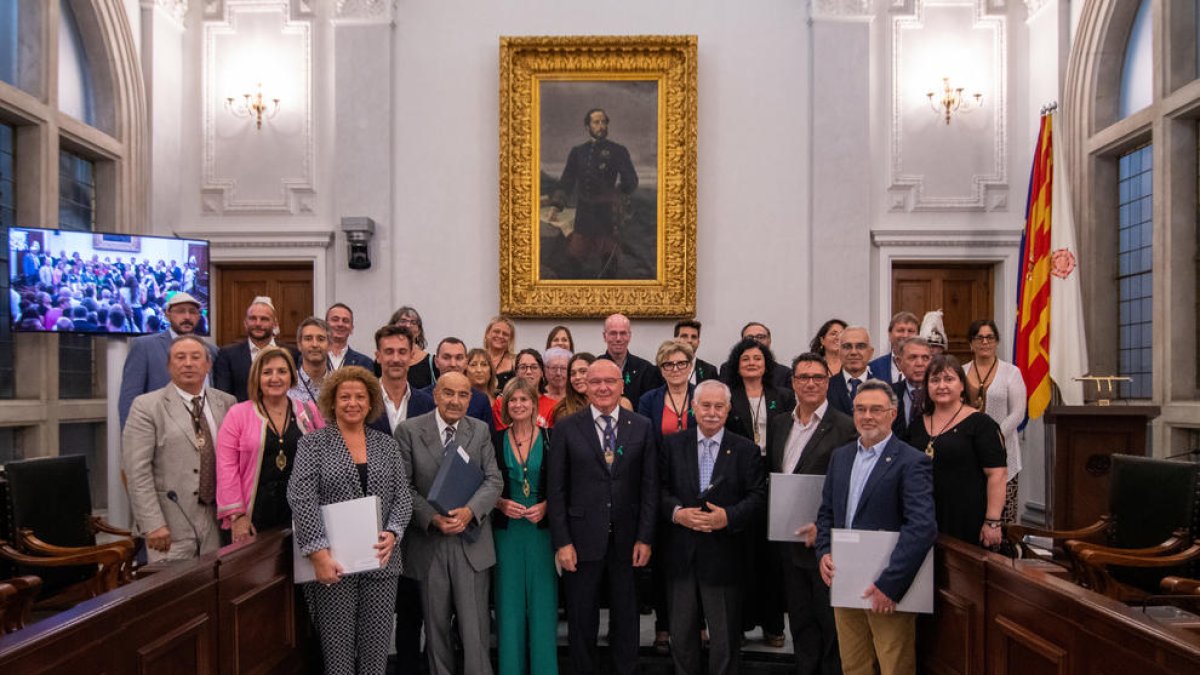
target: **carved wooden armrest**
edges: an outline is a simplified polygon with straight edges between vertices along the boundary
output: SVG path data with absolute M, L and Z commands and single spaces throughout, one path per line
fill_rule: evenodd
M 1180 565 L 1200 557 L 1200 540 L 1196 540 L 1188 549 L 1167 555 L 1148 557 L 1120 553 L 1115 550 L 1085 549 L 1079 553 L 1079 559 L 1084 563 L 1092 566 L 1111 565 L 1140 568 L 1170 567 Z
M 15 549 L 6 542 L 0 542 L 0 556 L 21 564 L 39 567 L 64 567 L 97 564 L 116 567 L 128 558 L 123 549 L 111 546 L 99 547 L 82 552 L 59 556 L 40 556 L 28 555 Z
M 29 552 L 47 556 L 57 557 L 61 556 L 82 554 L 103 548 L 117 548 L 128 551 L 131 556 L 134 546 L 133 540 L 120 540 L 92 546 L 74 547 L 66 547 L 50 544 L 41 540 L 29 529 L 22 528 L 18 534 L 19 543 L 21 549 Z
M 1169 554 L 1179 550 L 1191 543 L 1187 536 L 1186 530 L 1181 529 L 1175 531 L 1170 538 L 1155 546 L 1134 549 L 1113 547 L 1087 541 L 1071 540 L 1067 541 L 1064 546 L 1073 555 L 1078 556 L 1085 550 L 1098 550 L 1131 556 L 1150 557 L 1155 557 Z
M 1172 594 L 1185 594 L 1200 595 L 1200 580 L 1174 576 L 1168 576 L 1163 579 L 1160 584 L 1161 588 L 1165 591 Z
M 35 600 L 41 589 L 42 581 L 38 576 L 26 575 L 5 580 L 4 583 L 15 589 L 15 597 L 10 600 L 7 607 L 0 615 L 0 633 L 10 633 L 25 627 L 30 621 L 30 614 Z
M 1068 530 L 1053 530 L 1021 525 L 1010 525 L 1006 527 L 1006 533 L 1010 541 L 1016 544 L 1021 542 L 1025 536 L 1034 536 L 1059 540 L 1074 539 L 1087 539 L 1103 532 L 1110 526 L 1110 516 L 1104 515 L 1097 522 L 1083 528 Z
M 89 516 L 89 523 L 93 532 L 101 532 L 130 538 L 134 537 L 132 531 L 119 528 L 108 523 L 98 516 Z

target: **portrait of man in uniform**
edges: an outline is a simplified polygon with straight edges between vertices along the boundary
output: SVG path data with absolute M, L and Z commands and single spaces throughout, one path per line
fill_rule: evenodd
M 657 193 L 657 138 L 658 84 L 654 81 L 547 81 L 541 83 L 540 236 L 540 278 L 572 280 L 639 280 L 656 278 L 658 234 Z

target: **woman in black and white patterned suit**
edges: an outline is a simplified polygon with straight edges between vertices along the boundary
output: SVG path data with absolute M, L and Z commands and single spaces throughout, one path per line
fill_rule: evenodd
M 320 638 L 326 674 L 385 673 L 391 635 L 398 577 L 401 571 L 400 540 L 412 515 L 412 501 L 408 486 L 408 471 L 394 438 L 365 425 L 383 413 L 384 401 L 378 380 L 362 367 L 343 367 L 329 374 L 323 384 L 318 403 L 321 414 L 333 423 L 300 439 L 287 494 L 295 522 L 294 532 L 300 551 L 312 561 L 317 580 L 304 585 L 304 593 Z M 320 506 L 369 496 L 379 496 L 383 526 L 376 547 L 381 564 L 380 570 L 344 576 L 341 566 L 331 556 L 320 510 Z

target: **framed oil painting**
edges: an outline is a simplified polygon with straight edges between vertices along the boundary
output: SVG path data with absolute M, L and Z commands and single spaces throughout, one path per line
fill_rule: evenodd
M 696 36 L 586 37 L 502 37 L 500 47 L 500 311 L 515 317 L 601 317 L 617 311 L 636 317 L 679 317 L 695 315 L 696 156 Z

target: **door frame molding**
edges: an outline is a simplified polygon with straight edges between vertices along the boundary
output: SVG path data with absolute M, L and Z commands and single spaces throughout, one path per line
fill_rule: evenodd
M 877 355 L 881 345 L 887 350 L 887 327 L 892 315 L 892 271 L 895 263 L 966 264 L 995 264 L 995 276 L 993 280 L 993 318 L 1001 329 L 1003 337 L 1011 344 L 1016 316 L 1016 292 L 1019 269 L 1021 230 L 952 230 L 895 231 L 871 232 L 876 255 L 876 304 L 872 329 Z

